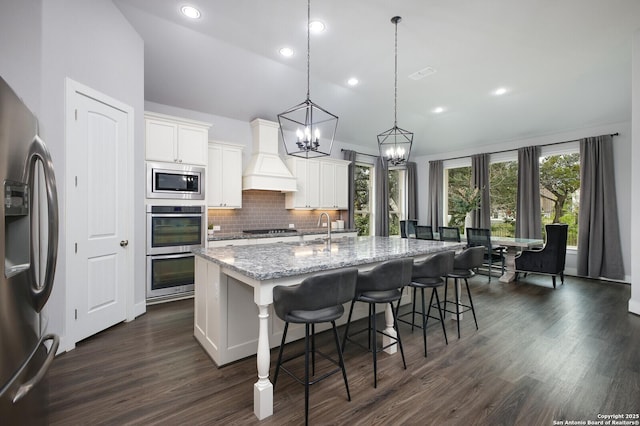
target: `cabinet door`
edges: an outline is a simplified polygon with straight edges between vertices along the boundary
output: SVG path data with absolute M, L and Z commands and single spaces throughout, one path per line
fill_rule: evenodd
M 320 207 L 320 184 L 319 180 L 320 174 L 320 162 L 317 160 L 311 160 L 299 158 L 288 158 L 287 163 L 289 169 L 296 178 L 297 182 L 297 192 L 286 193 L 286 203 L 285 205 L 287 209 L 311 209 Z
M 336 164 L 335 169 L 334 175 L 335 181 L 335 196 L 334 201 L 337 209 L 342 210 L 348 210 L 349 206 L 348 197 L 348 164 Z
M 195 127 L 183 125 L 179 125 L 178 130 L 178 144 L 177 149 L 179 162 L 187 164 L 203 165 L 207 165 L 208 130 L 200 127 Z
M 336 168 L 334 163 L 323 161 L 320 166 L 320 173 L 321 181 L 319 190 L 320 190 L 320 208 L 332 209 L 336 207 L 335 202 L 335 191 L 336 181 L 335 170 Z
M 146 160 L 168 162 L 177 162 L 178 159 L 176 149 L 176 144 L 178 136 L 178 128 L 177 124 L 163 121 L 147 119 L 145 122 Z
M 222 163 L 221 168 L 222 172 L 221 176 L 222 188 L 222 202 L 225 207 L 242 208 L 242 154 L 241 150 L 232 148 L 223 148 Z
M 306 190 L 307 196 L 307 203 L 310 208 L 316 208 L 320 207 L 320 187 L 321 183 L 320 174 L 320 162 L 316 160 L 301 160 L 307 162 Z
M 223 182 L 222 175 L 223 165 L 222 147 L 215 145 L 210 145 L 208 152 L 207 183 L 206 192 L 207 190 L 207 203 L 209 207 L 220 207 L 223 203 Z

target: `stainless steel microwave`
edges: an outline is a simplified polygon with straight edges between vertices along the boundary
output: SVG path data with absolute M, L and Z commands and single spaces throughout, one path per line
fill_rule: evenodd
M 147 198 L 160 199 L 205 200 L 205 168 L 197 166 L 179 164 L 147 162 Z

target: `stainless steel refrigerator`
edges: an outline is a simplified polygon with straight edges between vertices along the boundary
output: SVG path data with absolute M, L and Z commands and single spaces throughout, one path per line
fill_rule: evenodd
M 48 299 L 52 289 L 57 256 L 58 234 L 58 207 L 54 171 L 50 155 L 45 145 L 38 135 L 38 121 L 5 81 L 0 76 L 0 182 L 2 186 L 2 201 L 0 209 L 0 423 L 7 425 L 47 424 L 48 389 L 46 376 L 59 344 L 58 336 L 46 333 L 46 324 L 41 311 Z

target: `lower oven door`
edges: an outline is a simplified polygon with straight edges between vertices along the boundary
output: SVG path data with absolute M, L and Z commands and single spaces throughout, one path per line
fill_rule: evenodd
M 195 256 L 191 253 L 178 253 L 180 254 L 160 255 L 147 256 L 147 299 L 161 298 L 165 297 L 192 294 L 194 286 L 194 272 Z

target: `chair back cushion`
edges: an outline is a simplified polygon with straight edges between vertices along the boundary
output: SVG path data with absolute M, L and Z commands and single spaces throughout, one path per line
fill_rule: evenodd
M 419 239 L 429 240 L 433 240 L 434 238 L 432 230 L 432 226 L 416 226 L 415 228 L 416 234 L 416 238 Z
M 444 251 L 431 255 L 422 261 L 414 263 L 412 270 L 412 280 L 423 278 L 436 278 L 445 276 L 453 270 L 454 258 L 455 254 L 454 251 Z
M 456 227 L 439 227 L 439 233 L 441 242 L 442 241 L 448 241 L 459 242 L 461 241 L 460 236 L 460 232 L 458 228 Z
M 484 246 L 477 246 L 475 247 L 470 247 L 464 250 L 459 254 L 455 256 L 454 261 L 454 270 L 468 270 L 483 266 L 484 256 L 486 249 Z
M 411 282 L 413 258 L 402 258 L 389 260 L 373 268 L 372 270 L 358 273 L 356 291 L 356 295 L 366 292 L 373 291 L 383 291 L 395 289 L 399 289 L 407 285 Z
M 487 248 L 489 252 L 492 250 L 491 237 L 491 230 L 484 228 L 466 228 L 466 232 L 467 244 L 468 247 L 483 246 Z
M 297 285 L 291 286 L 276 286 L 273 290 L 273 300 L 276 314 L 281 320 L 286 320 L 287 314 L 293 311 L 314 311 L 337 306 L 352 300 L 355 294 L 358 272 L 357 268 L 347 268 L 331 272 L 312 276 L 307 278 Z

